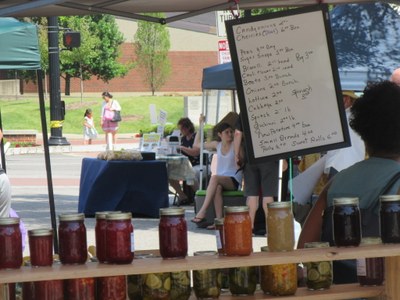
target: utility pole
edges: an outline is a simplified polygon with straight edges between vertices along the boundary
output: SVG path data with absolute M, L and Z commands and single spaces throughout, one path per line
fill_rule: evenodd
M 59 37 L 58 16 L 47 17 L 48 21 L 48 36 L 49 58 L 49 74 L 50 96 L 50 124 L 51 134 L 48 142 L 50 146 L 65 145 L 71 144 L 62 135 L 62 129 L 64 117 L 64 109 L 61 100 L 59 54 Z

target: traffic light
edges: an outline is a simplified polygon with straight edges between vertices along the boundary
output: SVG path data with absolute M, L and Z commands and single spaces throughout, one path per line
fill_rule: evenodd
M 75 48 L 80 47 L 81 41 L 80 32 L 69 31 L 65 31 L 63 35 L 63 43 L 66 48 Z

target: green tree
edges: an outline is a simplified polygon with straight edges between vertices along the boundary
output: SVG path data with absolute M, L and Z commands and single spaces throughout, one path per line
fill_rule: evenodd
M 170 47 L 169 30 L 163 25 L 145 21 L 138 21 L 138 29 L 134 36 L 135 48 L 135 55 L 136 53 L 138 67 L 143 70 L 143 80 L 150 88 L 152 92 L 153 96 L 156 90 L 160 89 L 164 84 L 168 77 L 171 71 L 171 66 L 168 56 L 168 54 Z M 166 16 L 162 13 L 153 13 L 149 14 L 145 14 L 162 19 Z

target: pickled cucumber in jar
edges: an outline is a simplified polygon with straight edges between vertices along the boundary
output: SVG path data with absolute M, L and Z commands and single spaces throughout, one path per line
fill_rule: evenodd
M 143 300 L 169 300 L 170 298 L 171 282 L 170 273 L 153 273 L 151 274 L 147 274 L 143 275 Z
M 253 295 L 256 289 L 257 281 L 257 271 L 256 267 L 238 267 L 229 269 L 229 288 L 230 292 L 234 295 Z
M 141 300 L 143 299 L 142 288 L 142 279 L 143 279 L 142 275 L 128 275 L 127 277 L 128 289 L 128 293 L 129 299 L 136 300 Z
M 269 289 L 269 294 L 277 296 L 292 295 L 296 293 L 297 287 L 297 264 L 279 264 L 277 265 L 273 265 L 269 266 L 269 271 L 270 271 L 268 275 L 271 276 L 270 283 L 268 287 Z
M 306 282 L 307 287 L 311 290 L 316 290 L 329 289 L 332 283 L 333 277 L 333 267 L 331 261 L 322 261 L 318 262 L 312 262 L 304 263 L 306 270 L 307 279 Z M 325 248 L 329 247 L 329 243 L 325 242 L 312 242 L 308 243 L 305 243 L 304 248 Z
M 190 298 L 191 292 L 191 287 L 190 272 L 188 271 L 183 271 L 181 272 L 174 272 L 170 273 L 171 281 L 170 300 L 186 300 Z
M 201 299 L 218 298 L 220 295 L 220 290 L 221 278 L 220 273 L 218 269 L 209 269 L 205 270 L 193 270 L 193 288 L 197 299 Z

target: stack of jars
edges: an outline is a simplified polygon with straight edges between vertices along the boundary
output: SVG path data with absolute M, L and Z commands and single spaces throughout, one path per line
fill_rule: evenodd
M 267 219 L 268 235 L 268 248 L 262 248 L 262 251 L 280 252 L 293 251 L 295 242 L 294 235 L 294 218 L 293 218 L 291 202 L 273 202 L 268 204 L 268 215 Z M 260 267 L 261 275 L 260 281 L 262 290 L 266 293 L 278 296 L 289 295 L 295 294 L 297 287 L 297 264 L 278 264 L 280 265 L 264 266 Z

